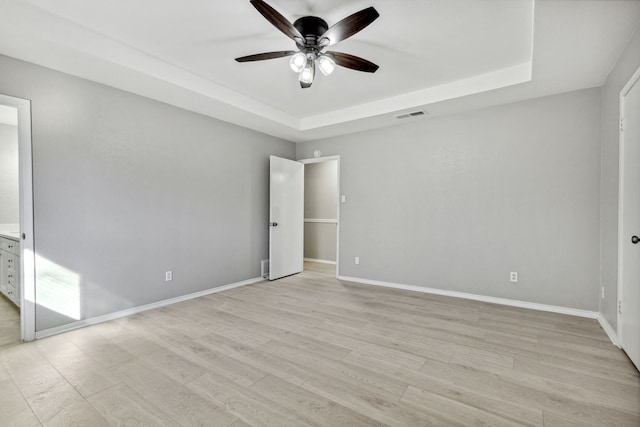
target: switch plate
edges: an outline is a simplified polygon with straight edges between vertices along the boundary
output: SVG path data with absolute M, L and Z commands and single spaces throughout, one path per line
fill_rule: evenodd
M 601 298 L 604 299 L 605 297 L 605 288 L 603 285 L 601 288 Z
M 510 281 L 513 283 L 517 283 L 518 281 L 518 273 L 516 272 L 510 272 Z
M 346 195 L 341 195 L 341 203 L 346 203 Z
M 355 257 L 355 260 L 354 261 L 356 265 L 359 265 L 360 263 L 360 259 L 359 257 Z
M 172 281 L 172 271 L 166 271 L 165 274 L 165 281 Z

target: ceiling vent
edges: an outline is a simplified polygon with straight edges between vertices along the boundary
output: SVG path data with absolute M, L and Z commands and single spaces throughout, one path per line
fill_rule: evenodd
M 425 111 L 421 110 L 417 110 L 417 111 L 406 113 L 400 115 L 396 115 L 395 118 L 398 119 L 403 119 L 419 117 L 428 115 Z

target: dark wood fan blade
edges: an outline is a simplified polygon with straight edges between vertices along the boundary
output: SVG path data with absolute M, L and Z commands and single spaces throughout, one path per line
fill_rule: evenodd
M 366 27 L 379 17 L 379 14 L 374 7 L 369 7 L 353 14 L 335 24 L 324 33 L 320 38 L 320 40 L 325 38 L 329 40 L 326 45 L 333 45 L 357 33 Z
M 250 3 L 273 25 L 290 38 L 297 41 L 296 39 L 302 41 L 304 39 L 298 30 L 294 27 L 292 23 L 290 22 L 278 12 L 262 0 L 251 0 Z
M 352 55 L 344 53 L 332 51 L 325 52 L 332 57 L 337 65 L 359 71 L 365 72 L 374 73 L 378 70 L 379 66 L 369 61 L 359 57 Z
M 241 57 L 234 59 L 238 62 L 246 62 L 266 60 L 273 59 L 290 56 L 294 55 L 297 51 L 278 51 L 274 52 L 270 52 L 251 55 Z

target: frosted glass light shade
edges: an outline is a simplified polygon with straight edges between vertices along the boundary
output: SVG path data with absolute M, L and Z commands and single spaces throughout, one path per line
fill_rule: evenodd
M 319 68 L 323 75 L 328 76 L 334 71 L 336 64 L 330 57 L 323 55 L 318 58 L 317 63 Z
M 307 64 L 307 59 L 305 54 L 301 52 L 298 52 L 291 57 L 290 62 L 290 66 L 293 71 L 297 73 L 299 73 L 304 69 Z
M 299 76 L 299 81 L 304 83 L 311 84 L 313 81 L 314 77 L 314 73 L 312 64 L 307 64 L 300 73 Z

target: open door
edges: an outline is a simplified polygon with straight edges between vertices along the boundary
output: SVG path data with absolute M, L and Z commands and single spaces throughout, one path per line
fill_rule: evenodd
M 17 109 L 18 152 L 19 166 L 19 216 L 19 235 L 21 239 L 19 255 L 20 270 L 19 275 L 19 288 L 21 335 L 22 341 L 31 341 L 35 339 L 35 267 L 33 201 L 33 187 L 31 121 L 31 104 L 28 100 L 0 94 L 0 105 Z
M 286 276 L 298 273 L 303 270 L 304 228 L 304 165 L 296 161 L 270 156 L 270 198 L 269 221 L 269 280 L 274 280 Z
M 621 115 L 620 138 L 621 145 L 620 196 L 620 214 L 619 257 L 620 261 L 619 278 L 618 334 L 621 346 L 638 369 L 640 369 L 640 68 L 621 92 Z

